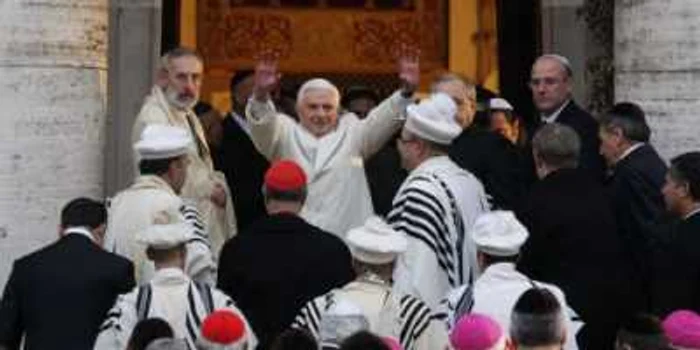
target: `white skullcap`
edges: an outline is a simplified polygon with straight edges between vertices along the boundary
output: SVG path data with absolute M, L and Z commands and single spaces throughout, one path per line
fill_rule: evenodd
M 502 98 L 491 98 L 489 102 L 489 109 L 494 110 L 505 110 L 512 111 L 513 109 L 512 105 L 506 100 Z
M 411 105 L 407 107 L 407 119 L 404 128 L 419 138 L 443 145 L 449 145 L 463 130 L 456 120 L 457 110 L 457 106 L 451 97 L 443 93 L 436 93 L 416 105 Z
M 146 126 L 142 132 L 139 141 L 135 143 L 134 148 L 139 155 L 141 159 L 150 159 L 148 160 L 173 158 L 187 153 L 192 141 L 188 131 L 182 128 L 165 125 L 156 124 L 152 124 Z
M 479 251 L 494 256 L 513 256 L 518 254 L 521 247 L 528 237 L 528 231 L 517 219 L 512 211 L 494 211 L 482 215 L 478 217 L 472 229 L 472 237 Z
M 308 91 L 315 90 L 324 90 L 329 91 L 333 94 L 334 102 L 337 106 L 340 101 L 340 92 L 336 86 L 326 79 L 320 78 L 312 78 L 314 79 L 307 80 L 300 88 L 297 95 L 297 103 L 301 102 Z
M 389 263 L 395 260 L 397 256 L 405 251 L 408 243 L 404 235 L 396 231 L 379 217 L 374 216 L 367 219 L 363 226 L 350 230 L 346 237 L 346 241 L 350 248 L 352 255 L 355 259 L 366 263 L 379 265 Z
M 152 224 L 147 227 L 136 235 L 136 240 L 154 249 L 169 249 L 188 242 L 194 237 L 192 226 L 181 220 L 178 215 L 171 210 L 157 213 Z

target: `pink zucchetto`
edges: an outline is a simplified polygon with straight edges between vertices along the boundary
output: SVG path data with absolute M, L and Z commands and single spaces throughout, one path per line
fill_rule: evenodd
M 505 350 L 506 337 L 499 324 L 494 320 L 488 316 L 476 313 L 472 313 L 461 317 L 454 327 L 450 335 L 450 341 L 455 350 Z
M 663 330 L 673 346 L 681 347 L 685 349 L 700 349 L 700 315 L 692 311 L 686 310 L 679 310 L 668 315 L 662 323 Z

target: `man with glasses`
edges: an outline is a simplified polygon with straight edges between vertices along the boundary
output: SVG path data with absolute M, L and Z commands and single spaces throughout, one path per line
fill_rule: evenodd
M 546 54 L 539 57 L 532 66 L 530 84 L 534 104 L 541 116 L 542 122 L 547 123 L 557 122 L 572 127 L 580 137 L 581 143 L 580 166 L 596 178 L 602 181 L 604 176 L 605 163 L 599 153 L 598 123 L 591 115 L 576 104 L 572 97 L 573 85 L 573 74 L 569 60 L 565 57 L 554 54 Z

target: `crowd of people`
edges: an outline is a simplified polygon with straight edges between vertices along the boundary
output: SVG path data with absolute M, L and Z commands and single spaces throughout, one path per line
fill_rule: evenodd
M 344 96 L 332 82 L 316 77 L 300 85 L 293 114 L 278 99 L 281 75 L 274 57 L 263 57 L 253 70 L 237 72 L 230 81 L 232 111 L 224 116 L 199 101 L 204 66 L 201 56 L 189 49 L 177 48 L 164 55 L 153 87 L 134 123 L 132 138 L 137 173 L 132 184 L 106 201 L 78 197 L 63 207 L 57 241 L 15 261 L 0 302 L 0 349 L 258 349 L 553 350 L 557 349 L 630 350 L 700 349 L 700 245 L 700 167 L 700 151 L 677 155 L 667 165 L 655 151 L 644 111 L 635 103 L 622 101 L 595 119 L 572 99 L 573 73 L 567 58 L 553 54 L 541 55 L 532 66 L 529 83 L 539 116 L 529 128 L 508 101 L 497 96 L 485 102 L 485 122 L 477 120 L 477 86 L 456 74 L 439 74 L 426 98 L 416 98 L 421 72 L 417 57 L 402 57 L 398 66 L 399 89 L 383 100 L 369 88 L 349 88 Z

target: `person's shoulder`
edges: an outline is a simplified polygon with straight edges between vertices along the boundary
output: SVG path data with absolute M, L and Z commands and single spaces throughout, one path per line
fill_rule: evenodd
M 43 266 L 43 264 L 38 264 L 38 262 L 43 260 L 54 253 L 52 252 L 58 251 L 56 247 L 63 244 L 66 242 L 59 239 L 56 241 L 44 246 L 37 249 L 15 260 L 14 265 L 15 268 L 21 270 L 35 266 Z

